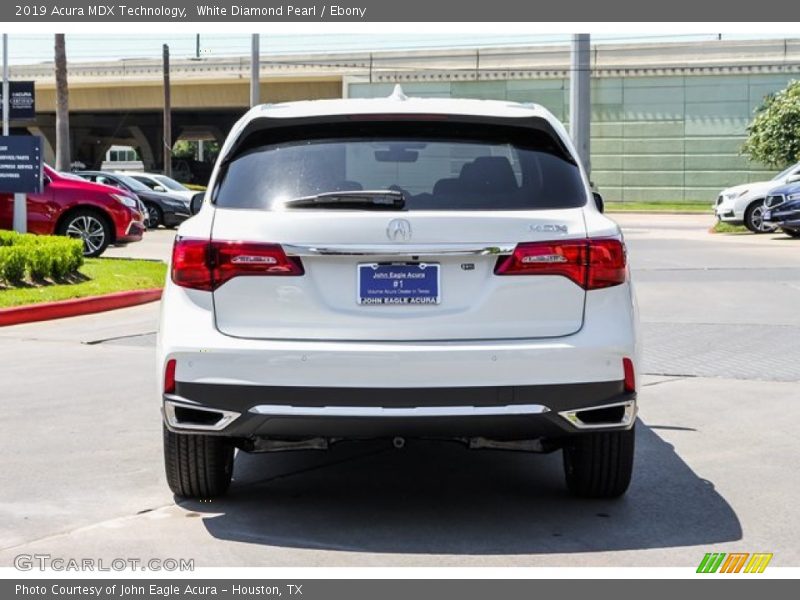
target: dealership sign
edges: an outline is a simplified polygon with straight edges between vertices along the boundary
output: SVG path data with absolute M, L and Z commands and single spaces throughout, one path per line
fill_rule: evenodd
M 42 168 L 41 139 L 37 136 L 15 136 L 0 136 L 0 193 L 40 193 L 42 189 Z
M 10 91 L 9 95 L 10 113 L 10 121 L 28 121 L 35 120 L 35 87 L 33 81 L 11 81 L 9 84 Z M 0 88 L 0 116 L 3 116 L 2 88 Z

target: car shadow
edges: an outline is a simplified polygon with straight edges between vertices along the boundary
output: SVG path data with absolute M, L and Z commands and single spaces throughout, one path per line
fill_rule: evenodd
M 394 450 L 388 441 L 341 443 L 329 451 L 258 455 L 237 454 L 235 478 L 227 497 L 211 502 L 182 501 L 179 506 L 203 515 L 203 523 L 214 538 L 283 547 L 343 550 L 356 552 L 485 555 L 588 552 L 715 544 L 740 539 L 743 531 L 735 512 L 709 481 L 699 478 L 654 431 L 639 421 L 634 479 L 627 495 L 617 501 L 574 499 L 567 494 L 563 481 L 561 454 L 539 455 L 502 451 L 474 451 L 454 442 L 410 441 L 403 450 Z

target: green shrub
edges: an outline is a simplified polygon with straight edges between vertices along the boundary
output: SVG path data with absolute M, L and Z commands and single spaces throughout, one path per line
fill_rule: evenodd
M 50 277 L 55 280 L 62 279 L 71 274 L 77 272 L 84 262 L 83 252 L 83 245 L 81 241 L 67 238 L 63 238 L 61 243 L 53 246 L 50 252 Z
M 37 244 L 25 249 L 28 272 L 32 280 L 39 281 L 47 278 L 51 276 L 53 269 L 54 262 L 56 262 L 55 251 L 57 246 L 46 244 Z
M 84 263 L 82 240 L 58 236 L 40 236 L 4 231 L 0 233 L 0 249 L 3 253 L 0 259 L 0 278 L 11 284 L 16 284 L 23 280 L 27 272 L 31 280 L 40 281 L 47 279 L 61 280 L 69 275 L 77 272 Z
M 83 244 L 82 240 L 66 238 L 68 241 L 68 272 L 76 272 L 84 265 Z
M 20 282 L 24 279 L 26 268 L 26 255 L 24 250 L 17 246 L 4 246 L 0 248 L 0 278 L 11 284 L 16 284 Z
M 17 241 L 20 236 L 17 232 L 12 231 L 0 230 L 0 247 L 13 245 Z

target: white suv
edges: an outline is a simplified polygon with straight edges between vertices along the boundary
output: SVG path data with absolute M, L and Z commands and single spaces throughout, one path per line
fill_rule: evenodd
M 388 98 L 287 103 L 254 107 L 234 127 L 222 149 L 205 197 L 196 198 L 193 217 L 179 227 L 163 297 L 158 352 L 163 409 L 166 468 L 170 487 L 177 496 L 203 498 L 224 494 L 232 478 L 234 449 L 252 452 L 326 447 L 340 440 L 388 437 L 400 448 L 407 437 L 459 439 L 470 447 L 548 452 L 563 449 L 567 488 L 583 497 L 617 497 L 626 491 L 632 472 L 636 410 L 637 312 L 619 226 L 602 215 L 562 124 L 538 105 L 490 101 L 408 98 L 397 92 Z
M 736 225 L 745 225 L 752 233 L 768 233 L 776 230 L 776 225 L 765 220 L 764 215 L 765 209 L 764 202 L 770 191 L 776 187 L 800 181 L 800 163 L 797 163 L 778 174 L 771 180 L 738 185 L 721 191 L 718 196 L 713 207 L 718 220 Z

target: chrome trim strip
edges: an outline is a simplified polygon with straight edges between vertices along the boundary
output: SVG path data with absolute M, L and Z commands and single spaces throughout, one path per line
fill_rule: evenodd
M 242 414 L 237 412 L 203 407 L 189 403 L 177 402 L 170 400 L 164 400 L 163 413 L 169 426 L 174 429 L 179 430 L 204 431 L 221 431 Z M 182 422 L 177 419 L 175 412 L 175 407 L 179 407 L 194 410 L 215 413 L 220 415 L 220 419 L 215 423 L 210 425 L 187 422 Z
M 628 400 L 626 401 L 565 411 L 557 413 L 577 429 L 599 429 L 615 427 L 627 427 L 631 425 L 635 419 L 638 411 L 638 408 L 635 400 Z M 586 423 L 581 420 L 577 413 L 617 407 L 625 406 L 621 420 L 614 422 L 592 423 Z
M 285 253 L 290 256 L 398 256 L 421 255 L 427 256 L 442 255 L 470 255 L 474 256 L 493 255 L 505 255 L 513 253 L 516 243 L 484 243 L 480 244 L 466 243 L 455 243 L 453 244 L 348 244 L 319 245 L 282 244 Z
M 478 406 L 432 406 L 393 408 L 369 406 L 324 406 L 320 407 L 281 405 L 260 405 L 252 407 L 249 412 L 261 415 L 274 416 L 308 416 L 331 417 L 421 417 L 474 416 L 529 415 L 547 413 L 550 409 L 545 406 L 536 404 L 524 405 Z

